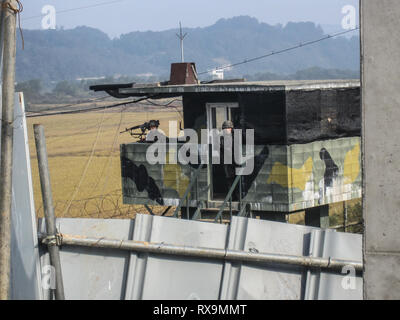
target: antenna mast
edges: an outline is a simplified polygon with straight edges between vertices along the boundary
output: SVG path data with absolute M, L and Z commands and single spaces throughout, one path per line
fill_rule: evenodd
M 181 22 L 179 22 L 180 28 L 180 33 L 175 35 L 180 39 L 181 53 L 181 62 L 184 62 L 184 54 L 183 41 L 187 34 L 188 33 L 183 34 L 182 31 Z

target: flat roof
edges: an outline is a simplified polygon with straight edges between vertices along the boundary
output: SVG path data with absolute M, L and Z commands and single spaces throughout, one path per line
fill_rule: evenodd
M 180 85 L 145 84 L 123 84 L 99 85 L 90 87 L 91 90 L 98 91 L 105 91 L 114 97 L 123 98 L 131 96 L 141 97 L 146 96 L 171 97 L 178 96 L 187 93 L 248 93 L 255 92 L 278 91 L 307 90 L 322 90 L 335 89 L 356 88 L 360 88 L 360 80 L 356 79 L 351 79 L 347 80 L 292 80 L 246 82 L 248 81 L 221 82 Z
M 140 96 L 152 94 L 167 94 L 200 93 L 210 92 L 211 93 L 236 92 L 249 92 L 272 91 L 306 90 L 329 89 L 352 88 L 360 87 L 360 81 L 356 79 L 353 80 L 306 80 L 298 81 L 294 80 L 288 81 L 271 81 L 249 82 L 214 83 L 193 85 L 184 85 L 144 86 L 136 85 L 131 88 L 119 88 L 118 93 L 125 95 Z

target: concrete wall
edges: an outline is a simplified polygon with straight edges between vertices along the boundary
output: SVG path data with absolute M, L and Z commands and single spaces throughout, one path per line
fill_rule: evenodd
M 364 168 L 364 214 L 365 224 L 364 255 L 365 263 L 364 286 L 364 299 L 400 299 L 400 148 L 400 4 L 399 0 L 361 0 L 362 84 L 363 128 Z

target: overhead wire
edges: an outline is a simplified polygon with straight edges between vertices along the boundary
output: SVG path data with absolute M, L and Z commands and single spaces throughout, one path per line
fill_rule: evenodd
M 145 100 L 149 99 L 149 97 L 146 97 L 135 100 L 126 102 L 124 102 L 107 106 L 103 106 L 90 108 L 74 110 L 57 112 L 58 113 L 45 112 L 43 113 L 39 112 L 34 112 L 39 114 L 27 115 L 27 118 L 30 118 L 47 116 L 62 115 L 69 114 L 84 113 L 93 111 L 98 110 L 109 109 L 119 107 L 124 105 L 137 103 Z
M 174 108 L 176 112 L 176 114 L 177 112 L 179 116 L 183 121 L 183 116 L 182 111 L 179 111 L 178 108 L 182 106 L 176 106 L 172 105 L 172 103 L 178 101 L 182 101 L 182 99 L 175 99 L 166 104 L 159 104 L 149 100 L 148 99 L 147 103 L 152 105 L 155 106 L 161 107 Z
M 112 1 L 109 1 L 97 4 L 80 7 L 72 8 L 71 9 L 59 10 L 57 12 L 58 15 L 70 12 L 86 9 L 98 7 L 112 4 L 121 2 L 125 2 L 128 0 L 116 0 Z M 23 21 L 39 18 L 41 18 L 45 15 L 43 13 L 42 15 L 38 15 L 24 18 Z
M 51 144 L 55 142 L 58 142 L 70 139 L 70 136 L 65 136 L 67 137 L 62 136 L 64 137 L 61 137 L 49 140 L 48 143 Z M 92 125 L 78 131 L 74 133 L 74 135 L 85 132 L 85 131 L 98 127 L 98 124 L 94 125 Z M 128 103 L 129 104 L 134 104 L 134 102 L 130 101 L 124 103 L 128 104 L 124 106 L 123 105 L 122 112 L 126 111 L 129 107 Z M 181 117 L 182 118 L 181 112 L 178 110 L 179 106 L 173 106 L 172 107 L 170 103 L 166 104 L 170 106 L 167 107 L 174 108 L 175 108 Z M 41 114 L 37 116 L 46 116 L 57 115 L 57 113 L 51 113 L 47 114 Z M 111 118 L 114 115 L 110 115 L 110 116 L 105 118 L 105 121 Z M 153 105 L 155 104 L 148 100 L 149 104 Z M 26 118 L 32 117 L 31 115 L 27 115 Z M 156 104 L 159 106 L 164 106 L 161 104 Z M 179 101 L 179 98 L 174 100 Z M 76 104 L 74 105 L 78 105 L 80 104 Z M 91 111 L 91 109 L 87 111 Z
M 48 144 L 53 144 L 51 143 L 63 141 L 71 138 L 72 135 L 78 135 L 79 134 L 91 129 L 95 128 L 99 126 L 99 124 L 95 124 L 97 125 L 92 125 L 78 131 L 73 133 L 74 134 L 67 136 L 63 136 L 58 138 L 52 139 L 47 141 Z M 107 117 L 106 116 L 105 121 L 111 118 L 114 115 L 111 115 Z
M 109 153 L 107 162 L 104 166 L 99 176 L 99 178 L 96 184 L 93 189 L 93 193 L 97 188 L 100 183 L 101 179 L 103 176 L 104 172 L 108 171 L 109 168 L 111 164 L 110 160 L 114 151 L 117 140 L 118 142 L 118 137 L 124 114 L 125 108 L 121 108 L 120 115 L 119 124 L 115 127 L 117 128 L 115 132 L 111 147 L 111 149 Z M 100 194 L 103 194 L 106 185 L 108 180 L 109 174 L 110 173 L 108 173 L 103 186 Z
M 275 51 L 256 57 L 243 60 L 243 61 L 211 69 L 198 73 L 198 75 L 206 74 L 211 72 L 215 70 L 222 70 L 235 67 L 241 65 L 259 60 L 272 56 L 280 54 L 287 52 L 307 46 L 315 44 L 322 41 L 340 36 L 360 29 L 358 25 L 356 28 L 333 34 L 329 34 L 324 37 L 315 40 L 309 41 L 304 42 L 287 48 Z
M 104 123 L 105 110 L 104 108 L 103 114 L 97 133 L 94 143 L 93 143 L 91 152 L 83 171 L 80 179 L 78 183 L 75 187 L 73 194 L 67 206 L 64 210 L 63 215 L 64 216 L 66 212 L 68 212 L 69 209 L 77 194 L 81 187 L 83 181 L 86 176 L 89 167 L 94 155 L 96 149 L 100 134 L 102 128 Z
M 62 109 L 70 107 L 73 107 L 85 104 L 110 98 L 110 96 L 102 96 L 104 97 L 95 98 L 87 100 L 82 102 L 70 104 L 54 107 L 38 110 L 26 110 L 27 113 L 42 113 L 50 111 Z

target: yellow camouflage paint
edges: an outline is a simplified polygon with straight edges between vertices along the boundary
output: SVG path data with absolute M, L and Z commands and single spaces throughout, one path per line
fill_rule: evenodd
M 360 153 L 360 143 L 356 144 L 354 148 L 348 152 L 347 153 L 344 160 L 344 177 L 345 181 L 343 181 L 347 184 L 351 184 L 354 183 L 358 176 L 360 172 L 360 163 L 359 159 Z
M 267 182 L 270 184 L 275 183 L 280 185 L 285 188 L 297 188 L 303 191 L 305 190 L 306 184 L 310 179 L 312 173 L 313 165 L 313 161 L 311 156 L 306 161 L 304 165 L 299 169 L 289 167 L 279 162 L 276 162 L 273 167 Z
M 167 159 L 166 163 L 163 167 L 164 175 L 164 186 L 177 191 L 180 197 L 184 197 L 183 196 L 189 184 L 189 178 L 183 173 L 182 168 L 179 164 L 175 163 L 170 163 L 170 153 L 167 151 Z M 173 160 L 175 157 L 175 152 L 174 148 L 169 150 L 173 153 L 171 155 Z

